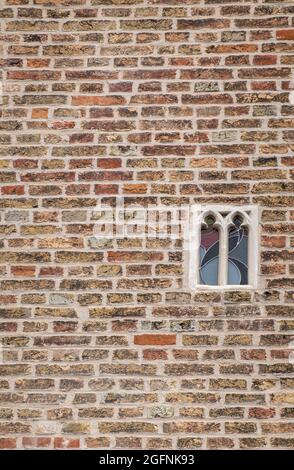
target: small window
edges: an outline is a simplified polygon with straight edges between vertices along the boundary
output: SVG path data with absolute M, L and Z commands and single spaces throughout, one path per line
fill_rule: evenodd
M 187 285 L 191 288 L 232 288 L 257 287 L 258 265 L 258 206 L 239 207 L 231 206 L 212 206 L 192 206 L 185 236 L 186 274 Z

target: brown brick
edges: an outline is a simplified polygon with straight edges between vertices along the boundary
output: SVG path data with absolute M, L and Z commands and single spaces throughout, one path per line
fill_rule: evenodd
M 294 298 L 293 233 L 293 113 L 291 76 L 294 47 L 294 7 L 286 0 L 274 1 L 193 0 L 7 0 L 0 10 L 3 57 L 0 61 L 2 73 L 0 156 L 0 271 L 1 309 L 0 387 L 1 449 L 201 449 L 293 449 L 293 365 L 290 358 L 294 324 L 292 302 Z M 257 289 L 199 289 L 193 292 L 186 287 L 186 254 L 182 236 L 141 235 L 139 224 L 133 226 L 133 233 L 120 234 L 121 222 L 113 224 L 117 237 L 95 233 L 98 225 L 106 229 L 103 218 L 106 207 L 116 210 L 120 202 L 137 213 L 125 213 L 131 223 L 150 206 L 171 209 L 197 204 L 259 205 L 259 268 Z
M 134 338 L 134 344 L 143 345 L 168 345 L 175 344 L 176 340 L 176 335 L 163 335 L 149 334 L 145 334 L 143 335 L 135 335 Z

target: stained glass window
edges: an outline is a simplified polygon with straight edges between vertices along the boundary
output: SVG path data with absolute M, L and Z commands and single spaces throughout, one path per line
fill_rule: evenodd
M 200 283 L 208 285 L 218 285 L 219 254 L 219 233 L 218 229 L 214 227 L 215 220 L 213 216 L 208 216 L 205 220 L 205 226 L 201 230 L 200 260 Z
M 229 230 L 228 237 L 229 237 L 228 242 L 228 285 L 248 285 L 248 230 L 246 227 L 242 227 L 242 219 L 239 215 L 234 218 L 234 226 Z
M 191 207 L 189 219 L 185 227 L 185 238 L 184 242 L 186 271 L 185 272 L 185 283 L 191 289 L 247 289 L 252 288 L 257 289 L 260 275 L 259 259 L 260 261 L 259 246 L 260 229 L 259 220 L 259 209 L 257 205 L 240 206 L 217 204 L 196 204 Z

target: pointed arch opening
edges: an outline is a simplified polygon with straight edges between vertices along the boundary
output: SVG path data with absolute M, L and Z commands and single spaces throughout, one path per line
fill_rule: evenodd
M 200 265 L 199 268 L 199 276 L 200 284 L 205 285 L 219 285 L 219 264 L 220 242 L 220 233 L 216 223 L 216 219 L 213 214 L 209 214 L 205 217 L 201 227 L 201 238 L 199 254 Z
M 228 274 L 227 285 L 248 285 L 248 267 L 249 251 L 248 253 L 249 245 L 249 230 L 242 215 L 237 214 L 232 218 L 232 223 L 228 229 L 228 261 L 227 272 Z

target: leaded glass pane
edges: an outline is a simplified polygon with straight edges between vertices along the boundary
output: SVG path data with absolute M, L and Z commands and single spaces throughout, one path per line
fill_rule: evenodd
M 207 217 L 205 221 L 208 227 L 203 227 L 201 231 L 200 261 L 200 283 L 207 285 L 218 285 L 219 255 L 219 232 L 214 226 L 214 219 L 211 217 Z
M 229 253 L 228 262 L 228 285 L 248 285 L 248 229 L 241 226 L 242 222 L 241 217 L 237 216 L 234 220 L 234 227 L 231 228 L 229 232 L 228 249 Z

